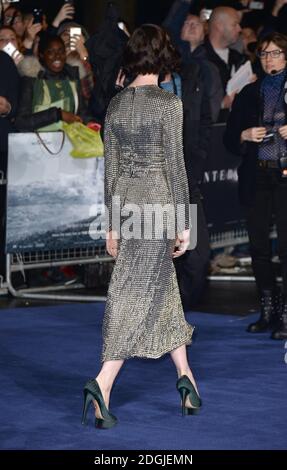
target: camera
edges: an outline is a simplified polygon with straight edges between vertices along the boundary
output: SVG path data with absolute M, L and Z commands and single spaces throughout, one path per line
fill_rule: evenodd
M 43 10 L 39 8 L 35 8 L 33 11 L 34 20 L 34 24 L 41 24 L 43 20 Z
M 263 144 L 270 143 L 274 141 L 275 133 L 275 132 L 270 131 L 272 132 L 269 132 L 264 136 L 262 141 L 261 143 Z

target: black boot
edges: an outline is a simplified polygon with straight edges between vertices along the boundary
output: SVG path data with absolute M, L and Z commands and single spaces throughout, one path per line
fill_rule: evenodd
M 280 320 L 278 325 L 276 329 L 272 332 L 271 338 L 274 339 L 286 339 L 287 341 L 287 300 L 285 299 L 283 303 Z
M 247 328 L 247 332 L 255 333 L 264 332 L 274 327 L 275 314 L 274 307 L 274 298 L 272 290 L 263 290 L 261 293 L 261 299 L 260 297 L 261 305 L 261 314 L 257 322 L 250 324 Z

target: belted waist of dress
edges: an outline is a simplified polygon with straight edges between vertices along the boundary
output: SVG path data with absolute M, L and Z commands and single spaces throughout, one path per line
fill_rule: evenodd
M 143 162 L 127 160 L 123 160 L 120 164 L 119 171 L 120 169 L 120 173 L 131 174 L 129 175 L 142 174 L 147 174 L 150 172 L 164 172 L 165 170 L 165 161 L 163 158 L 162 160 L 158 160 L 155 162 Z

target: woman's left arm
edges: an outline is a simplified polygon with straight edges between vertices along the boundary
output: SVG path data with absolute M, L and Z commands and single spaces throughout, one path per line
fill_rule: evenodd
M 178 98 L 172 95 L 164 111 L 163 122 L 163 137 L 164 149 L 167 171 L 167 175 L 175 209 L 175 217 L 181 215 L 181 211 L 183 212 L 183 216 L 178 217 L 176 224 L 177 233 L 181 233 L 185 230 L 189 229 L 189 190 L 185 164 L 184 160 L 183 143 L 183 110 L 182 101 Z

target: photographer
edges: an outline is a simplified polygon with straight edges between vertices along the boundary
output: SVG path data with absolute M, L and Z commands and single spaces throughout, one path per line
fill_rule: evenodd
M 245 206 L 253 269 L 261 300 L 261 316 L 257 322 L 249 325 L 248 331 L 254 333 L 274 329 L 272 339 L 287 339 L 287 212 L 286 208 L 287 190 L 287 108 L 286 100 L 287 76 L 287 40 L 284 35 L 277 33 L 270 33 L 258 43 L 257 52 L 264 74 L 260 80 L 246 86 L 236 98 L 228 121 L 224 141 L 229 151 L 244 158 L 238 171 L 239 181 L 239 195 L 241 203 Z M 282 267 L 283 285 L 283 307 L 278 309 L 279 302 L 276 298 L 275 275 L 272 271 L 272 254 L 269 237 L 270 227 L 273 215 L 276 223 L 278 239 L 278 252 Z M 280 309 L 279 319 L 277 313 Z

